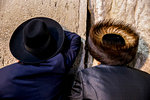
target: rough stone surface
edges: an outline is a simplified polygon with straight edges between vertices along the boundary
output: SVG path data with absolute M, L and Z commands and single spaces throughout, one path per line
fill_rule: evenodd
M 57 21 L 64 27 L 68 30 L 74 32 L 78 34 L 84 39 L 85 39 L 86 27 L 86 19 L 87 13 L 86 15 L 87 5 L 87 0 L 0 0 L 0 44 L 0 68 L 9 64 L 13 63 L 17 61 L 11 54 L 9 50 L 9 39 L 13 32 L 17 27 L 19 25 L 26 20 L 31 18 L 34 17 L 48 17 L 53 19 Z M 84 61 L 80 61 L 83 62 L 84 64 Z
M 98 21 L 106 19 L 110 19 L 122 21 L 126 23 L 127 24 L 131 24 L 139 34 L 140 35 L 140 39 L 138 51 L 136 58 L 131 64 L 131 65 L 136 67 L 137 68 L 147 72 L 150 73 L 150 35 L 150 0 L 88 0 L 88 5 L 91 15 L 92 24 L 96 23 Z
M 123 21 L 128 24 L 130 24 L 136 29 L 140 36 L 140 39 L 138 51 L 136 58 L 130 65 L 147 72 L 150 73 L 150 38 L 150 0 L 0 0 L 0 55 L 0 68 L 9 64 L 13 63 L 17 61 L 10 53 L 9 48 L 9 41 L 10 37 L 19 24 L 28 19 L 34 17 L 48 17 L 53 19 L 57 21 L 66 29 L 70 31 L 75 32 L 81 36 L 83 40 L 82 45 L 79 56 L 78 57 L 76 61 L 75 66 L 80 66 L 81 70 L 82 69 L 85 64 L 88 67 L 92 66 L 92 59 L 90 55 L 85 52 L 86 39 L 88 31 L 90 25 L 89 24 L 93 24 L 100 20 L 108 19 L 112 19 L 116 20 Z M 91 14 L 87 14 L 87 5 L 88 3 L 88 8 Z M 89 19 L 92 21 L 89 23 Z M 86 57 L 84 56 L 87 55 Z M 86 59 L 87 61 L 84 60 Z

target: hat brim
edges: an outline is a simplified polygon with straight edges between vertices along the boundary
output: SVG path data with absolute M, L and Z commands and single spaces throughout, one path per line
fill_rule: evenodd
M 65 36 L 64 32 L 60 24 L 53 20 L 49 18 L 43 17 L 35 17 L 37 18 L 33 18 L 26 21 L 17 27 L 17 28 L 14 32 L 10 40 L 10 45 L 9 43 L 10 49 L 10 50 L 13 56 L 17 59 L 25 63 L 37 63 L 42 62 L 53 57 L 60 52 L 61 49 L 63 45 Z M 49 31 L 50 31 L 52 37 L 56 42 L 55 50 L 57 50 L 52 54 L 53 53 L 48 53 L 47 58 L 41 59 L 35 56 L 26 50 L 24 46 L 23 31 L 23 29 L 27 23 L 28 23 L 32 20 L 34 19 L 39 19 L 43 21 L 44 21 L 47 26 Z

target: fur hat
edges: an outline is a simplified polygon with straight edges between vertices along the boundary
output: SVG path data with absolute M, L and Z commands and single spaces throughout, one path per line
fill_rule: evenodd
M 134 58 L 136 54 L 138 46 L 139 37 L 133 29 L 127 25 L 126 25 L 121 22 L 122 23 L 116 23 L 109 21 L 102 21 L 104 22 L 99 22 L 91 27 L 88 39 L 88 46 L 90 54 L 97 60 L 101 62 L 102 64 L 113 65 L 125 65 L 132 61 Z

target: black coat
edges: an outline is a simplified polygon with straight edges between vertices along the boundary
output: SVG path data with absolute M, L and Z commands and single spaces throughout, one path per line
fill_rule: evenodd
M 81 42 L 80 38 L 77 34 L 65 31 L 65 36 L 66 34 L 64 47 L 62 51 L 54 57 L 42 63 L 36 64 L 31 64 L 15 63 L 0 69 L 0 100 L 59 100 L 62 96 L 64 93 L 64 88 L 65 90 L 64 84 L 66 75 L 69 70 L 72 66 L 79 51 Z
M 85 69 L 79 72 L 76 77 L 75 80 L 72 90 L 70 98 L 70 100 L 150 100 L 150 74 L 148 74 L 146 73 L 133 68 L 131 68 L 124 66 L 114 66 L 101 65 L 94 67 Z

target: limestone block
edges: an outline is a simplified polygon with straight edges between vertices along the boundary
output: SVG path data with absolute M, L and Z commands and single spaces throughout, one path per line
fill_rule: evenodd
M 19 25 L 26 20 L 31 18 L 34 17 L 48 17 L 53 19 L 57 21 L 63 26 L 70 31 L 74 32 L 78 34 L 84 39 L 85 39 L 86 27 L 86 19 L 87 1 L 85 0 L 0 0 L 0 44 L 0 68 L 9 64 L 16 62 L 16 59 L 10 54 L 9 47 L 9 39 L 13 32 L 17 27 Z
M 131 24 L 135 29 L 140 36 L 140 39 L 138 51 L 136 58 L 132 63 L 131 65 L 136 67 L 137 68 L 147 72 L 150 73 L 150 51 L 149 53 L 150 49 L 150 0 L 88 0 L 88 7 L 90 11 L 91 15 L 91 19 L 93 24 L 100 20 L 109 19 L 117 20 L 125 22 L 127 24 Z

